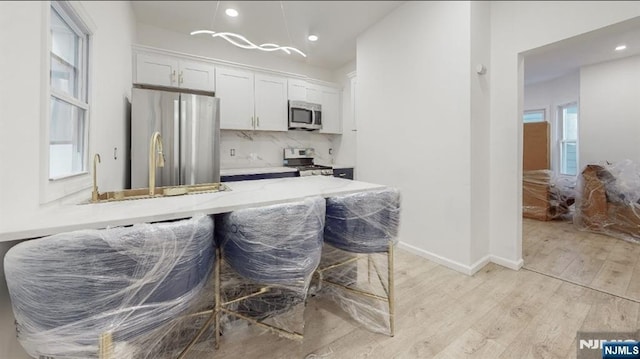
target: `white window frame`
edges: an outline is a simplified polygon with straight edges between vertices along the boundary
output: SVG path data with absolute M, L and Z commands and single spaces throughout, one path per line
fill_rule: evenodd
M 79 2 L 65 1 L 52 1 L 50 2 L 42 2 L 43 10 L 43 36 L 45 40 L 42 52 L 43 59 L 42 74 L 42 84 L 41 128 L 40 141 L 41 145 L 40 156 L 40 203 L 43 204 L 64 198 L 91 187 L 91 177 L 88 170 L 89 166 L 89 153 L 91 153 L 90 132 L 91 125 L 92 99 L 91 83 L 92 83 L 93 36 L 95 24 Z M 50 141 L 51 103 L 55 98 L 84 110 L 84 128 L 83 139 L 84 143 L 83 168 L 81 172 L 54 178 L 50 178 Z M 51 83 L 51 56 L 52 50 L 51 27 L 51 19 L 53 8 L 74 30 L 87 35 L 88 41 L 85 42 L 83 52 L 86 56 L 81 65 L 86 75 L 79 93 L 83 93 L 84 101 L 52 88 Z
M 546 114 L 546 109 L 534 109 L 530 110 L 525 110 L 523 113 L 523 119 L 522 117 L 523 123 L 536 123 L 543 122 L 547 121 Z M 542 113 L 542 121 L 528 122 L 524 122 L 524 116 L 532 113 Z
M 577 101 L 574 101 L 558 105 L 557 110 L 558 129 L 559 129 L 558 139 L 559 153 L 558 173 L 563 176 L 576 177 L 580 171 L 579 167 L 579 163 L 578 138 L 575 140 L 569 140 L 565 139 L 565 132 L 564 123 L 563 108 L 575 106 L 579 110 L 578 104 Z M 570 143 L 574 143 L 576 147 L 576 175 L 565 173 L 564 158 L 565 155 L 564 150 L 564 145 Z M 578 128 L 579 126 L 579 111 L 578 112 Z

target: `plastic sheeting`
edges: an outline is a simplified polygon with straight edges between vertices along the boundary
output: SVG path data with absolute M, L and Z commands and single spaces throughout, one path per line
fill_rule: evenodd
M 13 247 L 5 256 L 5 273 L 16 322 L 19 341 L 29 355 L 59 358 L 97 358 L 99 338 L 105 331 L 112 334 L 114 358 L 161 358 L 163 354 L 182 350 L 189 338 L 180 336 L 186 328 L 179 321 L 181 316 L 203 308 L 203 297 L 213 298 L 203 295 L 203 289 L 210 279 L 214 261 L 213 222 L 209 216 L 199 216 L 192 219 L 174 222 L 71 232 L 23 242 Z M 172 337 L 167 338 L 168 332 L 173 332 Z
M 327 198 L 327 218 L 324 233 L 324 240 L 333 246 L 350 252 L 365 253 L 385 252 L 388 248 L 389 242 L 397 243 L 397 232 L 399 223 L 400 205 L 400 196 L 398 190 L 391 188 L 387 188 L 383 190 L 362 192 L 344 196 Z
M 216 241 L 221 249 L 225 264 L 222 269 L 222 288 L 221 293 L 223 303 L 252 294 L 267 286 L 271 286 L 265 293 L 228 305 L 228 309 L 289 331 L 301 333 L 304 325 L 303 314 L 305 301 L 311 279 L 320 261 L 322 245 L 322 233 L 325 221 L 325 200 L 319 196 L 298 202 L 256 208 L 242 209 L 216 216 Z M 221 322 L 228 327 L 239 324 L 234 317 L 225 316 Z
M 523 171 L 523 217 L 546 221 L 561 218 L 571 218 L 571 214 L 575 200 L 575 182 L 569 177 L 555 175 L 549 170 Z
M 389 258 L 387 254 L 390 244 L 396 245 L 400 213 L 400 195 L 396 189 L 387 188 L 383 190 L 363 192 L 327 199 L 327 218 L 324 235 L 325 241 L 320 268 L 324 282 L 320 284 L 321 288 L 319 294 L 332 299 L 355 320 L 371 331 L 390 334 L 389 305 L 387 301 L 365 296 L 347 288 L 374 294 L 382 298 L 388 298 L 389 266 Z
M 629 160 L 625 160 L 613 164 L 587 165 L 579 178 L 579 191 L 580 195 L 576 203 L 576 213 L 574 217 L 574 222 L 579 229 L 589 230 L 633 242 L 640 243 L 640 165 Z

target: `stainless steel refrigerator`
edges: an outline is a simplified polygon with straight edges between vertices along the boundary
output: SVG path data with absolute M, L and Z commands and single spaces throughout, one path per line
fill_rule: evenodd
M 219 99 L 212 96 L 190 93 L 134 87 L 132 91 L 131 128 L 131 188 L 145 188 L 149 186 L 149 160 L 150 142 L 154 132 L 158 131 L 161 135 L 164 159 L 164 167 L 156 167 L 156 187 L 220 182 L 219 141 Z

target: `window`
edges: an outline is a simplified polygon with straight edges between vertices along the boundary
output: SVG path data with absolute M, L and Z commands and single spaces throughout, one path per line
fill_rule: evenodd
M 577 176 L 577 159 L 578 119 L 578 110 L 576 102 L 559 107 L 558 116 L 561 132 L 559 137 L 560 145 L 560 174 Z
M 544 122 L 545 120 L 545 111 L 546 110 L 543 109 L 539 110 L 531 110 L 525 111 L 523 117 L 523 123 Z
M 89 112 L 88 93 L 88 57 L 89 37 L 87 29 L 67 3 L 51 2 L 50 29 L 51 40 L 50 57 L 50 85 L 49 150 L 49 179 L 53 180 L 67 177 L 86 172 L 88 151 L 88 116 Z

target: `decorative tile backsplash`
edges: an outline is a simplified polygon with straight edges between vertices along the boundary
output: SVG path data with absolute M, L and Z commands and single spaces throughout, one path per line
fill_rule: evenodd
M 264 167 L 276 167 L 283 166 L 283 149 L 292 147 L 299 148 L 315 148 L 315 164 L 332 164 L 334 156 L 329 153 L 332 148 L 333 135 L 323 134 L 311 131 L 292 131 L 282 132 L 260 131 L 243 131 L 221 130 L 220 152 L 221 169 Z

